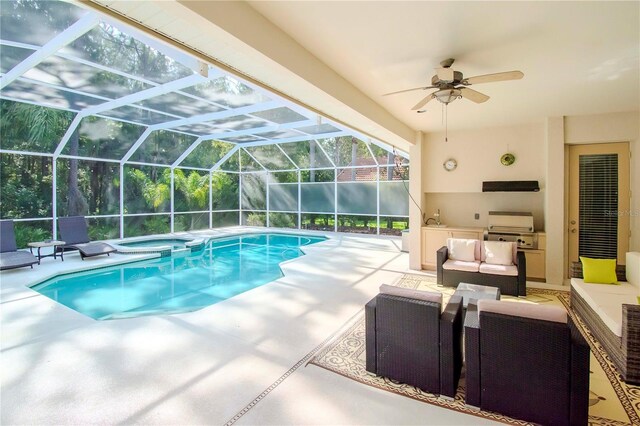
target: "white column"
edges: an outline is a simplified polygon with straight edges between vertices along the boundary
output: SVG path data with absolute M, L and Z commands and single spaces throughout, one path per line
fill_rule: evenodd
M 547 235 L 546 258 L 546 282 L 550 284 L 563 285 L 568 271 L 568 261 L 566 257 L 565 207 L 565 196 L 564 192 L 565 170 L 564 131 L 564 117 L 548 117 L 546 121 L 546 129 L 545 160 L 546 168 L 545 181 L 542 185 L 542 190 L 544 194 L 545 230 Z
M 420 209 L 424 209 L 424 201 L 422 183 L 423 175 L 422 177 L 423 164 L 426 164 L 423 152 L 423 148 L 424 132 L 416 132 L 416 144 L 410 148 L 409 184 L 409 191 L 414 200 L 419 203 L 419 207 L 414 204 L 410 199 L 409 204 L 409 231 L 410 229 L 409 244 L 410 248 L 409 255 L 409 265 L 411 269 L 420 270 L 422 262 L 422 251 L 421 236 L 423 223 L 422 214 Z

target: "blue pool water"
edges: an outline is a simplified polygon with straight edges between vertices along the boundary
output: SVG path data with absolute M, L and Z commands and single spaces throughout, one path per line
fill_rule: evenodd
M 173 250 L 183 249 L 187 246 L 184 244 L 190 240 L 176 239 L 151 239 L 149 240 L 119 243 L 119 245 L 129 247 L 148 247 L 171 246 Z
M 287 234 L 253 234 L 245 236 L 211 240 L 203 250 L 184 257 L 174 257 L 135 262 L 96 270 L 59 276 L 32 287 L 36 291 L 68 307 L 95 319 L 101 320 L 193 311 L 208 306 L 284 276 L 279 266 L 281 262 L 304 255 L 299 247 L 326 240 L 326 238 Z

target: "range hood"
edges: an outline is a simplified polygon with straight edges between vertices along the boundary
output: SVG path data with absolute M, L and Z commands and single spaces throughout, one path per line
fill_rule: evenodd
M 540 189 L 538 181 L 484 181 L 482 184 L 482 192 L 538 192 Z

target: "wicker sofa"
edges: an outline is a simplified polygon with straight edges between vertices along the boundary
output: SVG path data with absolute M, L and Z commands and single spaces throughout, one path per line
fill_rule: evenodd
M 453 262 L 449 257 L 449 246 L 444 246 L 437 251 L 437 284 L 449 287 L 456 287 L 462 282 L 487 286 L 498 287 L 502 295 L 526 296 L 526 259 L 523 252 L 517 250 L 517 246 L 513 244 L 513 272 L 505 272 L 500 270 L 499 265 L 489 265 L 485 263 L 485 259 L 482 241 L 476 239 L 475 262 Z M 472 272 L 467 264 L 477 263 Z
M 594 336 L 604 348 L 626 383 L 640 385 L 640 306 L 637 298 L 640 294 L 640 252 L 626 253 L 626 282 L 620 282 L 620 285 L 586 284 L 583 279 L 575 277 L 571 279 L 571 306 L 585 322 Z

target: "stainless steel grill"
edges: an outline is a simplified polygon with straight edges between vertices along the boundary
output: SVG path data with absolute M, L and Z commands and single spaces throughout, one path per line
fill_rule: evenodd
M 484 239 L 488 241 L 508 241 L 517 243 L 518 248 L 529 249 L 537 249 L 537 235 L 534 231 L 533 214 L 530 212 L 516 212 L 490 211 L 488 215 L 488 227 L 484 234 Z

